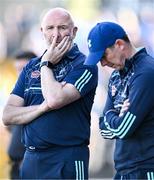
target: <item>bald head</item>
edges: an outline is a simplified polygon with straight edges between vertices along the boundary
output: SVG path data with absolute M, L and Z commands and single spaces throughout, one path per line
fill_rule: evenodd
M 70 14 L 68 11 L 62 8 L 54 8 L 50 10 L 45 14 L 45 15 L 42 20 L 41 26 L 41 30 L 48 46 L 52 43 L 54 37 L 58 38 L 57 39 L 57 44 L 60 43 L 65 36 L 69 36 L 72 40 L 75 38 L 77 30 L 77 27 L 74 26 L 74 23 Z
M 43 27 L 46 22 L 47 21 L 54 18 L 56 20 L 61 19 L 65 19 L 63 20 L 69 22 L 70 25 L 74 26 L 74 23 L 72 18 L 70 14 L 66 9 L 57 7 L 58 8 L 54 8 L 48 11 L 44 16 L 41 23 L 41 27 Z

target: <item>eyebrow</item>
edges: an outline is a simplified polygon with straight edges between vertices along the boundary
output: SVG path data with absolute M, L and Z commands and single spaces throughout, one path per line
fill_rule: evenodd
M 57 25 L 57 27 L 68 27 L 70 25 L 62 24 L 61 25 Z M 55 27 L 55 25 L 47 25 L 46 27 L 48 28 Z

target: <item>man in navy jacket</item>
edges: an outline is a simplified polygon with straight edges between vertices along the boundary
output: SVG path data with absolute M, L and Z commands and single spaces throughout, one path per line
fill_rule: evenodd
M 55 8 L 48 11 L 43 18 L 41 25 L 41 30 L 47 45 L 47 49 L 41 57 L 32 59 L 23 70 L 14 88 L 4 109 L 3 118 L 4 125 L 15 124 L 24 124 L 23 131 L 23 142 L 26 146 L 26 150 L 21 170 L 21 179 L 87 179 L 88 177 L 89 149 L 88 148 L 90 135 L 90 115 L 96 89 L 97 85 L 97 66 L 90 66 L 82 65 L 85 59 L 85 55 L 79 51 L 77 45 L 73 43 L 78 28 L 75 26 L 71 16 L 67 10 L 60 8 Z
M 117 173 L 115 179 L 154 179 L 154 105 L 154 59 L 146 52 L 145 48 L 135 48 L 129 39 L 123 28 L 118 24 L 111 22 L 102 22 L 94 26 L 90 32 L 88 37 L 89 55 L 84 64 L 90 65 L 94 65 L 100 62 L 102 66 L 108 66 L 115 69 L 112 74 L 109 81 L 107 101 L 104 109 L 102 117 L 100 117 L 100 132 L 103 137 L 109 139 L 116 139 L 116 144 L 114 156 L 115 166 Z

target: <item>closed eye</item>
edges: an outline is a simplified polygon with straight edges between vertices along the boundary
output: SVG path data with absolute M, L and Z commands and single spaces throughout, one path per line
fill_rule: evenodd
M 55 28 L 52 26 L 47 26 L 46 29 L 49 30 Z
M 57 27 L 60 29 L 64 29 L 62 30 L 68 29 L 68 26 L 64 25 Z

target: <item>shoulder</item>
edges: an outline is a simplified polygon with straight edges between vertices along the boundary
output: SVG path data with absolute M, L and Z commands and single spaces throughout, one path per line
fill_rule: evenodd
M 73 68 L 73 72 L 75 70 L 79 70 L 77 71 L 81 70 L 82 71 L 87 70 L 93 73 L 98 73 L 98 69 L 97 65 L 85 65 L 84 63 L 86 58 L 86 54 L 85 56 L 84 54 L 80 52 L 77 57 L 76 57 L 72 63 Z
M 98 75 L 98 69 L 97 65 L 91 66 L 93 65 L 88 66 L 90 65 L 84 65 L 83 63 L 79 65 L 80 66 L 74 67 L 75 72 L 76 71 L 79 71 L 87 73 L 88 72 L 89 72 L 96 75 L 97 73 Z
M 96 72 L 98 72 L 98 68 L 97 65 L 92 65 L 88 66 L 90 65 L 84 65 L 83 63 L 83 68 L 90 70 L 92 72 L 98 73 Z
M 134 78 L 140 76 L 145 79 L 147 78 L 149 79 L 153 79 L 154 77 L 154 58 L 147 54 L 144 58 L 140 59 L 139 60 L 135 65 L 134 63 Z
M 143 72 L 136 73 L 134 77 L 135 78 L 140 77 L 141 80 L 148 80 L 146 81 L 154 80 L 154 69 L 146 69 L 148 70 L 144 70 Z
M 29 65 L 35 65 L 40 64 L 40 57 L 35 57 L 37 58 L 32 58 L 27 65 L 31 66 Z
M 135 60 L 133 64 L 134 66 L 135 71 L 140 72 L 149 71 L 149 70 L 151 71 L 152 70 L 153 72 L 154 68 L 154 58 L 151 56 L 145 51 L 144 52 L 139 54 L 139 55 L 135 57 Z
M 37 58 L 32 58 L 27 64 L 25 67 L 26 71 L 28 69 L 35 68 L 39 68 L 40 64 L 40 57 L 35 57 Z
M 147 90 L 147 89 L 151 89 L 151 91 L 154 87 L 154 70 L 149 70 L 151 69 L 140 72 L 134 74 L 133 78 L 132 78 L 130 83 L 132 87 L 133 86 L 137 88 L 140 87 L 141 89 L 141 87 Z

